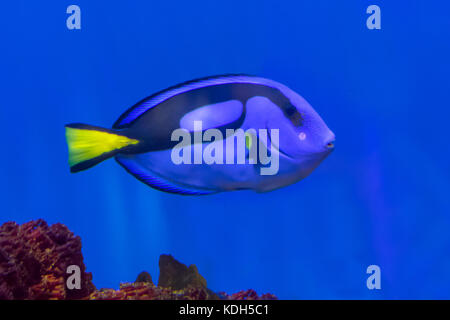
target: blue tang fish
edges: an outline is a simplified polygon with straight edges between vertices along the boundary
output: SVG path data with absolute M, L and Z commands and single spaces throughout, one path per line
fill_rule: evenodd
M 259 192 L 270 191 L 296 182 L 308 176 L 334 149 L 335 136 L 318 114 L 304 98 L 284 85 L 269 79 L 245 75 L 222 75 L 189 81 L 159 92 L 137 103 L 120 116 L 111 129 L 77 123 L 65 125 L 71 172 L 80 172 L 112 157 L 133 176 L 153 188 L 167 192 L 186 195 L 201 195 L 227 191 L 249 189 Z

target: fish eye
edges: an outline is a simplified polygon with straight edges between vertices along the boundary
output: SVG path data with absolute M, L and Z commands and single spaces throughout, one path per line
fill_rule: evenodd
M 306 139 L 306 133 L 302 132 L 300 132 L 298 136 L 301 141 L 302 139 L 302 141 Z

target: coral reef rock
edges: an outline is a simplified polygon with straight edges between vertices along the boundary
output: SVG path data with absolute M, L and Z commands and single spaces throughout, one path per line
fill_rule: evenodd
M 0 299 L 79 299 L 87 296 L 95 290 L 90 273 L 86 273 L 81 250 L 81 239 L 69 231 L 67 227 L 61 224 L 55 224 L 49 227 L 44 220 L 38 220 L 19 225 L 13 222 L 4 223 L 0 228 Z M 71 275 L 66 273 L 67 267 L 71 265 L 79 266 L 81 273 L 81 290 L 66 290 L 66 278 Z
M 161 255 L 159 262 L 160 273 L 158 282 L 158 286 L 163 287 L 170 287 L 175 290 L 183 289 L 189 287 L 193 287 L 206 288 L 207 286 L 206 280 L 199 274 L 196 265 L 191 265 L 188 267 L 175 259 L 170 255 Z
M 273 294 L 264 294 L 260 296 L 253 290 L 245 290 L 231 295 L 221 292 L 217 294 L 207 288 L 207 282 L 199 273 L 195 265 L 186 266 L 169 255 L 161 255 L 159 260 L 160 274 L 157 287 L 153 283 L 150 274 L 145 271 L 139 274 L 134 283 L 121 283 L 119 290 L 109 289 L 96 290 L 92 282 L 92 273 L 86 273 L 81 250 L 81 239 L 73 234 L 67 227 L 59 223 L 49 226 L 42 219 L 19 225 L 14 222 L 4 223 L 0 228 L 0 300 L 19 299 L 51 299 L 60 300 L 64 299 L 119 300 L 197 300 L 214 299 L 237 300 L 262 300 L 277 299 Z M 71 273 L 67 273 L 68 267 L 73 265 L 78 266 L 80 278 L 80 288 L 67 289 L 67 284 Z
M 153 284 L 151 276 L 148 272 L 144 271 L 140 273 L 135 281 L 135 283 L 149 283 Z

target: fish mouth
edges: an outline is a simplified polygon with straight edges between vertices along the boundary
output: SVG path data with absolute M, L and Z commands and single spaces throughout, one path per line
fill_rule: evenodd
M 325 150 L 329 151 L 330 152 L 334 150 L 335 146 L 335 137 L 334 133 L 330 131 L 327 136 L 325 140 L 323 145 Z
M 335 146 L 335 139 L 333 136 L 330 140 L 326 141 L 324 145 L 324 150 L 325 148 L 326 152 L 331 153 L 333 150 L 334 152 Z

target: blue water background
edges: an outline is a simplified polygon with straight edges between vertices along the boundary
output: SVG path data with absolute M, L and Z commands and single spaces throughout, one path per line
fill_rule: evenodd
M 22 223 L 40 217 L 51 223 L 62 222 L 82 238 L 85 262 L 97 287 L 117 288 L 120 282 L 133 281 L 141 270 L 147 270 L 157 280 L 159 255 L 167 252 L 186 264 L 196 264 L 212 290 L 231 292 L 254 287 L 259 293 L 270 292 L 287 299 L 309 299 L 450 298 L 450 168 L 449 163 L 450 75 L 450 3 L 435 0 L 427 1 L 264 1 L 77 1 L 11 1 L 3 3 L 0 10 L 1 152 L 0 223 L 12 220 Z M 81 122 L 108 127 L 131 105 L 150 94 L 183 81 L 222 73 L 248 73 L 270 78 L 284 83 L 305 97 L 319 113 L 336 135 L 336 151 L 306 179 L 294 185 L 265 194 L 244 191 L 201 197 L 182 197 L 153 190 L 135 179 L 112 160 L 79 174 L 69 174 L 63 124 Z M 382 30 L 366 29 L 366 7 L 371 4 L 380 5 L 382 15 Z M 366 286 L 366 267 L 372 264 L 380 265 L 382 275 L 381 290 L 368 290 Z M 72 3 L 81 7 L 82 30 L 67 30 L 66 9 Z

